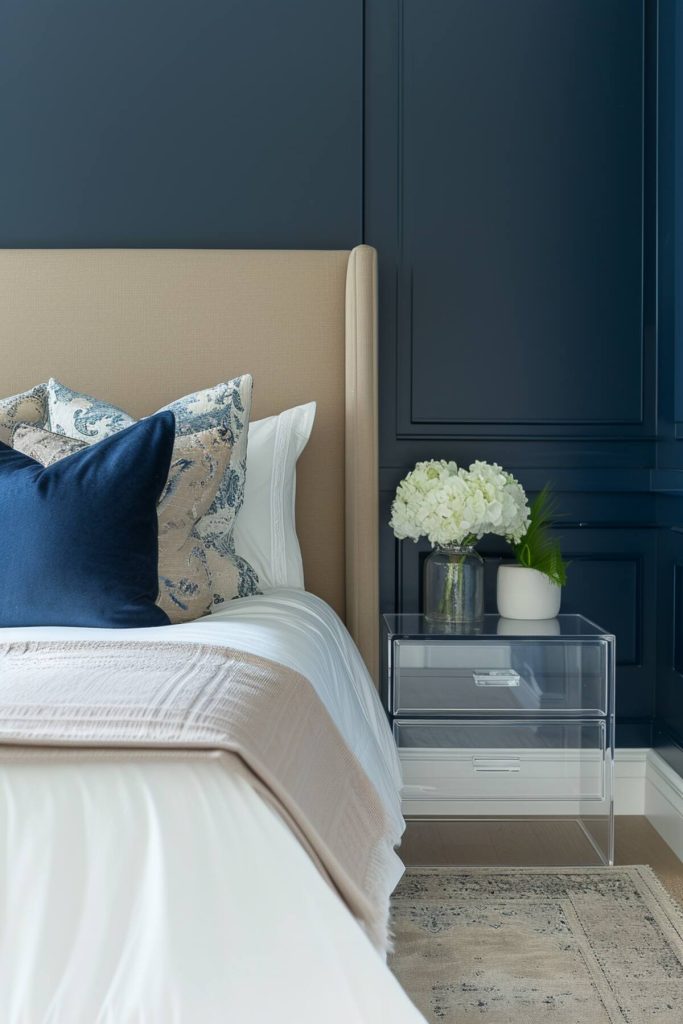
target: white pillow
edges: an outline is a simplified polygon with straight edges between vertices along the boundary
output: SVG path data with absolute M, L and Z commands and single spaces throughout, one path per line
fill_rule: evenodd
M 247 470 L 243 505 L 234 526 L 234 540 L 237 554 L 248 561 L 257 572 L 262 590 L 283 586 L 304 588 L 303 564 L 295 523 L 296 463 L 309 439 L 315 417 L 316 403 L 312 402 L 286 411 L 278 415 L 251 422 L 248 429 Z

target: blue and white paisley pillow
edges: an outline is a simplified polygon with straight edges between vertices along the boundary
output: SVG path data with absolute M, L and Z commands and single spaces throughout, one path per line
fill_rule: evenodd
M 25 392 L 0 400 L 0 441 L 10 446 L 13 431 L 15 426 L 20 423 L 30 423 L 42 427 L 46 425 L 48 418 L 48 385 L 40 384 Z
M 226 441 L 232 446 L 232 455 L 213 502 L 195 528 L 203 543 L 212 583 L 214 611 L 235 597 L 245 597 L 259 592 L 258 577 L 252 567 L 235 552 L 233 534 L 234 523 L 243 502 L 246 473 L 246 455 L 252 391 L 252 377 L 246 374 L 232 380 L 181 398 L 164 407 L 175 414 L 177 437 L 219 427 L 225 430 Z M 49 425 L 52 431 L 80 440 L 93 443 L 136 422 L 128 413 L 105 401 L 75 391 L 51 378 L 48 384 Z

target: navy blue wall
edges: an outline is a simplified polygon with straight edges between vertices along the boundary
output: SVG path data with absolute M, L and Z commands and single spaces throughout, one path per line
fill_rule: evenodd
M 655 746 L 683 775 L 683 290 L 679 281 L 683 262 L 683 99 L 683 17 L 678 0 L 660 0 L 659 123 L 659 408 L 657 466 L 653 474 L 653 489 L 657 495 L 658 533 L 657 673 Z
M 191 0 L 6 0 L 0 7 L 0 246 L 92 246 L 345 247 L 357 243 L 362 233 L 362 138 L 363 38 L 362 0 Z
M 656 136 L 657 24 L 655 4 L 638 0 L 477 0 L 368 0 L 366 48 L 366 238 L 379 248 L 381 260 L 381 489 L 384 520 L 398 479 L 420 458 L 493 459 L 514 471 L 531 492 L 551 480 L 565 512 L 560 535 L 572 564 L 563 609 L 584 611 L 618 637 L 618 743 L 649 745 L 655 703 L 657 558 L 656 503 L 650 487 L 656 447 Z M 420 607 L 420 562 L 427 546 L 396 543 L 387 527 L 382 532 L 382 604 L 407 611 Z M 505 545 L 488 541 L 488 602 L 493 607 L 495 569 Z
M 560 529 L 572 569 L 563 607 L 583 611 L 617 633 L 619 743 L 649 744 L 653 724 L 668 757 L 683 737 L 683 357 L 674 283 L 683 245 L 680 104 L 675 54 L 683 58 L 683 28 L 674 0 L 296 0 L 197 0 L 192 5 L 176 0 L 9 0 L 0 7 L 0 245 L 349 247 L 363 238 L 379 247 L 381 284 L 381 500 L 385 522 L 395 484 L 419 457 L 494 458 L 517 473 L 531 492 L 550 479 L 566 513 Z M 398 545 L 385 525 L 381 537 L 382 606 L 408 610 L 419 606 L 422 546 Z M 489 542 L 488 593 L 491 604 L 496 564 L 504 546 Z

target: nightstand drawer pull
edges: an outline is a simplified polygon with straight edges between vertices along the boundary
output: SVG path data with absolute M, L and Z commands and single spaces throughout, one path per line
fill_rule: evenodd
M 520 674 L 511 669 L 490 669 L 488 670 L 480 670 L 473 672 L 473 676 L 476 686 L 481 687 L 504 687 L 511 688 L 520 686 Z
M 475 772 L 491 772 L 514 773 L 520 771 L 520 758 L 516 758 L 502 757 L 498 758 L 494 757 L 473 757 L 473 767 Z

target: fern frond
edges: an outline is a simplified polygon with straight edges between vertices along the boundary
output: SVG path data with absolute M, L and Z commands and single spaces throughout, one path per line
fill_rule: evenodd
M 529 526 L 525 535 L 518 544 L 514 546 L 514 552 L 518 562 L 523 566 L 536 569 L 545 574 L 557 585 L 564 586 L 567 581 L 567 565 L 562 556 L 559 543 L 551 534 L 552 521 L 557 515 L 557 501 L 546 484 L 531 505 Z

